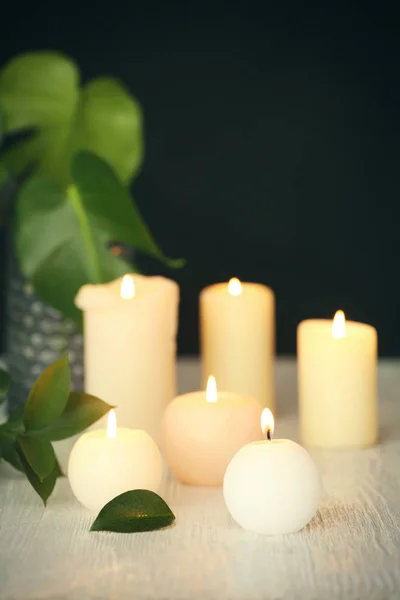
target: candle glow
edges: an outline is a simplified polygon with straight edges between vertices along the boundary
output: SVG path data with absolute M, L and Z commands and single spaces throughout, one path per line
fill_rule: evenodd
M 270 439 L 274 431 L 274 418 L 272 413 L 269 408 L 265 408 L 262 413 L 261 418 L 261 428 L 264 436 Z
M 211 403 L 215 403 L 217 400 L 217 395 L 218 397 L 217 390 L 216 381 L 214 376 L 209 376 L 207 384 L 206 393 L 206 398 L 207 402 Z
M 120 294 L 121 298 L 126 299 L 131 299 L 136 296 L 135 295 L 135 286 L 134 279 L 129 275 L 125 275 L 122 280 L 120 288 Z
M 228 284 L 228 291 L 231 295 L 236 296 L 240 295 L 242 292 L 242 287 L 241 283 L 239 279 L 234 277 L 235 278 L 231 278 Z
M 109 413 L 108 417 L 106 434 L 108 439 L 109 438 L 116 438 L 117 436 L 116 432 L 117 430 L 116 419 L 116 415 L 114 410 L 112 408 Z
M 338 310 L 335 314 L 332 325 L 332 337 L 336 339 L 344 338 L 346 334 L 346 321 L 344 312 L 342 310 Z

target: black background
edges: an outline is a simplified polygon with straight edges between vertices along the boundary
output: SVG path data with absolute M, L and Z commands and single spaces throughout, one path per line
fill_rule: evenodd
M 120 78 L 138 98 L 144 107 L 147 151 L 144 168 L 134 187 L 134 195 L 153 232 L 168 255 L 187 257 L 188 265 L 181 271 L 171 273 L 181 286 L 180 353 L 194 353 L 198 350 L 197 297 L 202 286 L 234 276 L 271 285 L 277 293 L 278 352 L 294 354 L 296 324 L 305 317 L 331 317 L 337 308 L 343 308 L 349 317 L 378 326 L 381 355 L 400 354 L 400 275 L 399 80 L 398 10 L 388 3 L 281 3 L 271 8 L 256 4 L 227 5 L 196 3 L 129 3 L 53 2 L 2 5 L 0 33 L 1 63 L 20 52 L 36 49 L 56 49 L 69 54 L 79 63 L 84 80 L 107 73 Z M 143 264 L 147 272 L 160 272 L 159 265 L 146 260 Z

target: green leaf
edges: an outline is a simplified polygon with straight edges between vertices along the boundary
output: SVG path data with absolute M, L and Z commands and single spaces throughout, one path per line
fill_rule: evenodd
M 54 468 L 48 476 L 42 481 L 31 467 L 29 463 L 26 459 L 22 451 L 19 448 L 19 456 L 23 470 L 29 482 L 41 498 L 45 506 L 46 506 L 48 500 L 54 489 L 57 478 L 62 477 L 63 475 L 61 468 L 57 460 L 56 459 Z
M 153 492 L 148 490 L 132 490 L 124 493 L 118 496 L 106 504 L 101 510 L 91 528 L 91 531 L 109 531 L 125 533 L 138 532 L 157 530 L 168 526 L 175 520 L 175 516 L 167 504 L 160 496 Z
M 3 224 L 11 207 L 12 201 L 14 200 L 16 189 L 16 184 L 5 164 L 0 163 L 0 226 Z M 0 109 L 0 147 L 2 142 L 4 127 L 4 117 L 2 112 Z
M 26 436 L 18 436 L 18 443 L 22 452 L 33 471 L 36 473 L 36 474 L 41 482 L 48 477 L 55 467 L 56 461 L 54 450 L 50 441 L 45 438 Z
M 141 110 L 138 104 L 118 81 L 108 78 L 100 78 L 92 81 L 82 90 L 79 86 L 79 72 L 73 61 L 62 54 L 51 52 L 32 52 L 17 57 L 8 62 L 0 73 L 0 106 L 5 113 L 7 133 L 13 133 L 24 130 L 34 130 L 30 142 L 19 144 L 12 156 L 12 161 L 17 174 L 28 165 L 34 165 L 38 172 L 64 186 L 69 182 L 69 165 L 72 154 L 79 149 L 91 149 L 110 163 L 125 182 L 129 181 L 138 170 L 142 160 L 143 151 Z M 9 153 L 4 160 L 11 160 Z
M 8 420 L 4 425 L 9 429 L 16 432 L 21 433 L 25 432 L 25 427 L 23 421 L 24 412 L 25 408 L 25 402 L 16 407 L 10 414 Z
M 77 148 L 89 150 L 101 157 L 111 165 L 121 180 L 127 182 L 138 173 L 143 159 L 144 149 L 142 127 L 142 113 L 140 105 L 118 81 L 107 77 L 102 77 L 89 82 L 82 92 L 80 106 L 80 111 L 77 117 L 77 125 L 78 139 Z
M 9 386 L 10 382 L 10 378 L 9 374 L 5 371 L 1 369 L 0 370 L 0 404 L 4 399 L 8 391 Z
M 114 255 L 107 246 L 112 242 L 121 242 L 129 244 L 156 257 L 173 266 L 177 266 L 177 262 L 166 259 L 155 243 L 125 188 L 105 161 L 89 152 L 81 152 L 74 158 L 72 169 L 74 183 L 65 193 L 57 184 L 38 178 L 31 179 L 23 186 L 18 200 L 15 225 L 15 237 L 18 257 L 24 274 L 32 283 L 37 294 L 43 299 L 79 325 L 82 317 L 74 302 L 80 287 L 88 283 L 105 283 L 131 271 L 132 267 L 120 257 Z M 43 235 L 43 222 L 46 222 L 46 236 Z
M 47 428 L 39 433 L 54 441 L 65 439 L 81 432 L 105 415 L 113 407 L 96 397 L 82 392 L 71 392 L 67 405 L 62 415 Z
M 48 367 L 39 377 L 33 386 L 27 399 L 24 411 L 24 421 L 27 431 L 43 429 L 60 416 L 67 404 L 70 391 L 70 372 L 68 360 L 68 356 L 65 356 Z
M 128 244 L 138 250 L 146 253 L 172 267 L 180 267 L 185 262 L 180 259 L 170 259 L 165 256 L 155 241 L 143 219 L 136 205 L 125 186 L 123 186 L 113 170 L 107 163 L 93 153 L 82 151 L 75 155 L 72 164 L 72 178 L 88 213 L 92 218 L 96 229 L 108 231 L 112 240 Z
M 8 436 L 6 432 L 0 431 L 0 454 L 1 458 L 7 462 L 13 467 L 20 472 L 25 473 L 25 471 L 22 463 L 19 452 L 19 447 L 16 441 L 15 437 L 9 435 Z

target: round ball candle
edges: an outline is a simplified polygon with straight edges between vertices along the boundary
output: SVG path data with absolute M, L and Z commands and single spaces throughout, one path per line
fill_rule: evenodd
M 200 391 L 178 396 L 166 409 L 163 421 L 163 449 L 167 463 L 174 475 L 181 481 L 188 484 L 202 486 L 220 486 L 227 466 L 232 457 L 239 448 L 247 443 L 261 438 L 259 424 L 262 408 L 258 402 L 252 398 L 224 392 L 217 392 L 215 378 L 210 376 L 206 392 Z
M 98 511 L 109 501 L 124 492 L 135 489 L 146 489 L 156 492 L 159 488 L 162 477 L 162 459 L 157 446 L 153 440 L 145 431 L 122 428 L 117 429 L 116 424 L 115 411 L 109 412 L 107 430 L 97 430 L 85 432 L 77 441 L 70 454 L 68 469 L 68 477 L 73 492 L 82 505 L 92 511 Z
M 144 429 L 159 443 L 161 435 L 161 419 L 166 406 L 176 396 L 176 337 L 178 318 L 179 289 L 177 283 L 162 277 L 149 277 L 136 274 L 125 276 L 108 284 L 83 286 L 76 297 L 76 305 L 84 311 L 85 391 L 102 399 L 111 404 L 118 398 L 118 420 L 121 427 Z
M 252 283 L 241 283 L 236 277 L 225 283 L 220 283 L 205 288 L 200 295 L 200 329 L 203 387 L 212 373 L 215 377 L 221 389 L 255 398 L 263 407 L 274 408 L 274 376 L 273 371 L 275 336 L 275 301 L 273 291 L 264 285 Z
M 346 320 L 343 311 L 338 311 L 333 320 L 306 320 L 299 324 L 297 334 L 299 401 L 301 440 L 307 445 L 329 448 L 354 447 L 364 447 L 374 444 L 377 439 L 377 331 L 370 325 Z
M 272 439 L 273 425 L 272 413 L 268 409 L 264 409 L 262 417 L 262 426 L 267 436 L 266 440 L 249 444 L 240 449 L 228 465 L 224 478 L 223 493 L 228 510 L 235 521 L 246 530 L 265 535 L 273 535 L 293 533 L 300 530 L 315 516 L 321 496 L 321 480 L 316 466 L 311 457 L 305 449 L 291 440 L 283 439 Z

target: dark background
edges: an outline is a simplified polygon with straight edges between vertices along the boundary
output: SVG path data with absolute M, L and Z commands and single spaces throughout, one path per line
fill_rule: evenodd
M 107 73 L 120 78 L 138 98 L 144 107 L 147 151 L 144 168 L 134 187 L 135 197 L 158 241 L 169 256 L 186 256 L 188 263 L 184 270 L 171 273 L 181 286 L 180 353 L 194 353 L 198 351 L 197 298 L 202 286 L 234 276 L 271 285 L 277 296 L 278 352 L 294 354 L 296 324 L 306 317 L 331 317 L 337 308 L 343 308 L 349 317 L 378 327 L 381 355 L 400 355 L 400 275 L 399 80 L 398 10 L 388 3 L 282 3 L 272 9 L 244 3 L 235 7 L 184 3 L 61 3 L 46 1 L 2 6 L 0 33 L 1 64 L 17 53 L 35 49 L 56 49 L 72 55 L 81 67 L 83 79 Z M 145 261 L 146 272 L 159 272 L 159 265 Z

